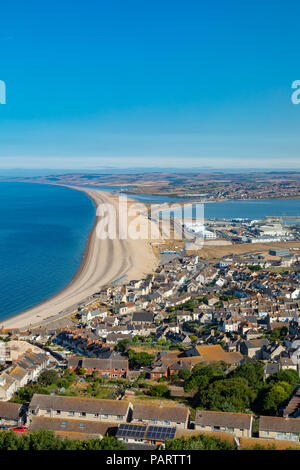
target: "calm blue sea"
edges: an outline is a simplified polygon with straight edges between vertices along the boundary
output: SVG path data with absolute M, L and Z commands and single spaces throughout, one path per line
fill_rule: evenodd
M 82 192 L 63 187 L 28 183 L 8 183 L 0 182 L 0 321 L 31 307 L 54 295 L 62 289 L 72 280 L 80 265 L 85 249 L 89 233 L 93 226 L 95 218 L 95 208 L 89 197 Z

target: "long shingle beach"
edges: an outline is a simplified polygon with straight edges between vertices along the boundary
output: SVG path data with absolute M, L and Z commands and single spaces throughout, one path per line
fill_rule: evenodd
M 48 322 L 59 314 L 64 315 L 68 309 L 72 310 L 74 305 L 78 304 L 96 292 L 100 287 L 120 278 L 126 274 L 128 279 L 138 279 L 151 272 L 158 263 L 148 239 L 120 239 L 118 231 L 115 239 L 98 239 L 96 227 L 100 220 L 97 216 L 94 227 L 90 234 L 85 253 L 79 270 L 74 278 L 66 288 L 53 297 L 38 305 L 3 322 L 4 328 L 13 328 L 24 329 Z M 96 207 L 102 204 L 111 204 L 115 209 L 117 225 L 118 228 L 120 213 L 118 199 L 111 194 L 98 190 L 76 187 L 72 187 L 77 190 L 84 191 L 93 201 Z

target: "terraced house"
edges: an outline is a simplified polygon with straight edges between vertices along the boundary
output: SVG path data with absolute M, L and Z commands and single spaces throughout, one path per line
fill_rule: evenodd
M 0 425 L 17 426 L 23 424 L 23 423 L 25 419 L 25 413 L 23 409 L 23 405 L 15 403 L 7 402 L 1 402 L 0 400 Z
M 52 418 L 41 416 L 32 416 L 29 431 L 37 431 L 45 429 L 54 431 L 56 435 L 60 435 L 62 437 L 67 437 L 75 439 L 80 439 L 84 440 L 92 438 L 97 438 L 102 439 L 107 434 L 115 433 L 117 428 L 117 423 L 92 421 L 90 420 L 77 419 L 59 418 Z
M 261 416 L 259 424 L 259 437 L 265 439 L 269 439 L 288 440 L 292 441 L 299 442 L 300 428 L 300 420 L 297 418 L 285 418 L 277 417 Z
M 75 371 L 81 368 L 85 369 L 90 375 L 95 371 L 99 373 L 102 377 L 119 378 L 125 378 L 127 374 L 128 370 L 128 360 L 124 359 L 106 359 L 90 358 L 70 357 L 68 361 L 68 369 Z
M 252 437 L 252 432 L 253 416 L 249 414 L 222 412 L 220 412 L 199 410 L 196 412 L 195 423 L 195 429 L 200 431 L 217 432 L 228 432 L 232 433 L 236 437 Z
M 133 409 L 132 416 L 132 423 L 139 423 L 151 425 L 168 426 L 176 427 L 178 429 L 187 429 L 189 424 L 190 412 L 188 408 L 179 406 L 152 406 L 144 404 L 135 404 Z
M 37 394 L 35 394 L 30 403 L 28 412 L 28 416 L 30 420 L 35 416 L 40 416 L 52 418 L 57 418 L 80 419 L 95 421 L 126 422 L 130 410 L 132 405 L 127 401 L 120 401 L 104 399 L 83 398 L 77 397 L 56 396 Z

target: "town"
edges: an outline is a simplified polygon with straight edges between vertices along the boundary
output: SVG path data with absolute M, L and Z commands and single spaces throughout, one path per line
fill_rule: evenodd
M 232 448 L 274 447 L 279 448 L 300 448 L 300 389 L 299 385 L 300 343 L 300 252 L 296 242 L 290 241 L 285 248 L 267 243 L 257 251 L 249 251 L 221 256 L 201 257 L 201 252 L 189 253 L 183 248 L 176 253 L 160 253 L 160 261 L 155 272 L 140 279 L 106 285 L 66 317 L 59 318 L 26 331 L 2 329 L 0 345 L 0 429 L 31 432 L 47 429 L 64 438 L 75 439 L 104 438 L 108 436 L 130 449 L 172 448 L 172 443 L 201 439 L 205 436 Z

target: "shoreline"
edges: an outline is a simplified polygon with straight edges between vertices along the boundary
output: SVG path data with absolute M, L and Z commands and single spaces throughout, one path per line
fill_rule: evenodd
M 96 230 L 97 222 L 97 218 L 96 213 L 97 207 L 94 200 L 91 196 L 90 198 L 92 201 L 95 208 L 95 220 L 93 226 L 88 235 L 84 251 L 81 257 L 80 265 L 78 269 L 72 278 L 63 289 L 60 290 L 56 293 L 35 305 L 15 314 L 7 319 L 1 320 L 0 325 L 5 327 L 5 323 L 12 320 L 17 318 L 25 314 L 38 307 L 42 307 L 46 303 L 51 300 L 55 299 L 58 295 L 62 294 L 67 289 L 75 282 L 84 267 L 88 253 L 90 249 L 91 239 L 93 235 L 93 231 Z M 68 187 L 72 190 L 74 188 L 64 185 L 58 185 L 61 186 Z M 53 185 L 52 183 L 48 185 Z
M 97 190 L 68 185 L 59 185 L 84 192 L 92 201 L 96 211 L 94 224 L 89 234 L 79 268 L 69 283 L 57 293 L 36 305 L 2 321 L 0 326 L 6 329 L 12 329 L 25 330 L 39 327 L 58 319 L 61 319 L 72 314 L 82 302 L 87 301 L 102 286 L 110 283 L 126 274 L 131 278 L 138 277 L 143 272 L 152 272 L 157 263 L 152 248 L 146 240 L 120 240 L 117 236 L 116 240 L 107 239 L 103 240 L 98 239 L 96 232 L 98 222 L 97 209 L 99 203 L 112 203 L 117 209 L 113 194 Z M 104 258 L 106 262 L 107 270 L 103 269 L 100 263 Z M 132 241 L 137 247 L 137 254 L 135 257 L 135 251 Z M 128 202 L 137 203 L 133 199 Z M 114 260 L 114 250 L 116 255 Z

